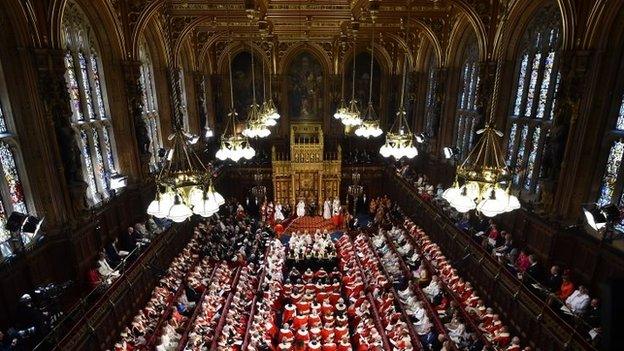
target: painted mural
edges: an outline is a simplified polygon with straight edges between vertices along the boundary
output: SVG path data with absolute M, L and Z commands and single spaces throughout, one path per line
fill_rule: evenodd
M 242 51 L 232 58 L 232 74 L 234 97 L 234 105 L 239 117 L 239 121 L 245 121 L 247 118 L 247 113 L 253 100 L 251 61 L 251 54 L 247 51 Z M 255 64 L 256 100 L 258 104 L 262 103 L 263 96 L 262 71 L 262 67 L 261 58 L 256 55 L 254 58 Z M 229 89 L 229 85 L 225 87 Z M 229 97 L 229 90 L 227 96 Z
M 286 71 L 286 88 L 288 99 L 288 107 L 289 117 L 293 120 L 322 120 L 324 88 L 323 87 L 324 80 L 322 67 L 316 58 L 311 54 L 307 52 L 302 52 L 293 59 Z

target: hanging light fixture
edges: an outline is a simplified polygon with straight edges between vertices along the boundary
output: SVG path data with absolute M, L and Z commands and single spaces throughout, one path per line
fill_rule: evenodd
M 375 22 L 373 17 L 372 24 L 371 57 L 370 62 L 369 85 L 369 98 L 368 105 L 361 123 L 355 131 L 355 134 L 360 137 L 368 138 L 373 137 L 379 137 L 383 132 L 380 126 L 380 122 L 374 109 L 372 98 L 373 78 L 375 33 Z
M 265 124 L 268 126 L 274 126 L 277 124 L 277 120 L 281 117 L 272 99 L 272 75 L 269 67 L 269 98 L 267 99 L 265 93 L 264 101 L 262 109 L 262 113 L 264 118 Z M 264 75 L 264 62 L 263 64 L 263 87 L 264 85 L 265 78 Z M 272 52 L 272 46 L 270 43 L 271 47 L 271 54 Z M 266 89 L 262 89 L 265 91 L 266 93 Z
M 483 129 L 477 131 L 476 134 L 482 136 L 461 164 L 457 167 L 455 180 L 452 186 L 443 192 L 442 197 L 446 200 L 460 213 L 464 213 L 474 209 L 488 217 L 493 217 L 499 214 L 522 208 L 518 198 L 511 193 L 511 186 L 513 177 L 506 164 L 500 143 L 503 133 L 495 129 L 493 125 L 493 119 L 501 77 L 500 64 L 496 71 L 496 79 L 494 85 L 490 116 Z
M 409 127 L 407 120 L 407 113 L 404 104 L 404 98 L 406 82 L 406 77 L 407 73 L 406 68 L 408 63 L 406 55 L 404 60 L 403 71 L 402 89 L 399 108 L 396 118 L 391 128 L 386 134 L 386 139 L 384 145 L 381 146 L 380 153 L 385 158 L 393 157 L 398 160 L 405 157 L 410 159 L 418 155 L 418 151 L 414 144 L 414 136 Z
M 250 159 L 255 156 L 255 151 L 251 146 L 247 137 L 237 132 L 235 124 L 238 115 L 234 107 L 232 71 L 232 63 L 230 50 L 228 51 L 230 88 L 230 99 L 231 105 L 226 125 L 220 141 L 220 147 L 215 155 L 217 159 L 224 161 L 229 159 L 236 162 L 243 158 Z
M 255 64 L 253 48 L 251 46 L 251 61 L 252 83 L 252 103 L 249 109 L 247 122 L 245 128 L 242 132 L 243 135 L 249 138 L 265 138 L 269 136 L 271 132 L 265 123 L 260 107 L 257 103 L 256 98 L 255 73 Z
M 173 146 L 167 153 L 164 166 L 156 178 L 156 184 L 157 190 L 155 198 L 147 208 L 147 213 L 158 218 L 167 218 L 175 222 L 182 222 L 195 214 L 208 218 L 218 211 L 219 207 L 224 203 L 223 197 L 214 190 L 211 173 L 191 147 L 191 140 L 196 137 L 182 130 L 180 123 L 176 123 L 175 132 L 168 138 L 173 141 Z
M 348 111 L 347 105 L 346 105 L 344 97 L 345 87 L 345 69 L 342 70 L 341 81 L 341 98 L 337 109 L 333 116 L 334 116 L 335 119 L 340 120 L 343 118 Z M 342 52 L 346 51 L 344 49 L 346 44 L 343 39 L 341 44 L 343 49 Z
M 355 97 L 355 90 L 356 58 L 356 35 L 354 32 L 353 39 L 353 53 L 352 76 L 352 97 L 347 108 L 347 111 L 342 115 L 341 122 L 347 127 L 351 127 L 358 126 L 362 123 L 362 119 L 360 115 L 360 110 L 359 110 L 357 101 Z

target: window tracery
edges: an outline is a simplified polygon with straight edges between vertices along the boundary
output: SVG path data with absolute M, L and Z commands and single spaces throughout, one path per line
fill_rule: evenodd
M 465 50 L 464 59 L 461 72 L 458 105 L 456 115 L 456 134 L 455 145 L 459 151 L 461 158 L 465 157 L 473 146 L 475 129 L 478 122 L 478 117 L 476 102 L 476 94 L 479 84 L 480 79 L 479 74 L 478 55 L 476 43 L 472 42 Z
M 76 132 L 83 165 L 83 176 L 87 184 L 87 195 L 90 205 L 96 205 L 110 196 L 110 180 L 117 172 L 115 161 L 115 152 L 111 118 L 108 112 L 101 68 L 101 63 L 97 43 L 86 15 L 79 8 L 75 3 L 68 3 L 64 15 L 62 24 L 66 74 L 65 75 L 72 113 L 71 123 Z
M 512 97 L 512 105 L 510 109 L 507 153 L 508 165 L 515 171 L 514 186 L 522 189 L 528 193 L 534 193 L 538 188 L 538 181 L 541 169 L 542 155 L 545 143 L 551 127 L 556 101 L 556 95 L 561 77 L 559 66 L 560 29 L 561 25 L 560 15 L 556 6 L 547 6 L 538 11 L 525 30 L 523 41 L 517 60 L 515 85 Z M 520 130 L 520 139 L 515 135 Z
M 158 151 L 162 146 L 159 115 L 157 105 L 157 99 L 155 86 L 153 65 L 149 51 L 147 47 L 147 43 L 143 40 L 140 45 L 139 50 L 139 55 L 141 63 L 140 74 L 140 81 L 142 89 L 143 105 L 143 117 L 147 130 L 150 143 L 150 169 L 156 170 Z

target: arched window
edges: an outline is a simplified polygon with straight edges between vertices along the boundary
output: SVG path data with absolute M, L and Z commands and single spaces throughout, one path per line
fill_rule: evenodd
M 139 51 L 139 55 L 141 63 L 140 76 L 140 80 L 142 88 L 143 102 L 143 116 L 150 141 L 150 150 L 151 154 L 150 163 L 150 168 L 155 170 L 158 151 L 162 146 L 162 142 L 157 104 L 157 99 L 154 80 L 153 66 L 146 42 L 144 40 L 140 42 Z
M 601 180 L 597 203 L 602 206 L 612 203 L 619 205 L 624 204 L 624 197 L 622 193 L 623 183 L 623 171 L 622 162 L 624 155 L 624 96 L 620 101 L 615 128 L 608 132 L 606 138 L 610 144 L 609 152 Z
M 460 85 L 457 110 L 456 115 L 456 134 L 455 145 L 459 151 L 462 158 L 465 157 L 472 147 L 474 142 L 475 129 L 478 122 L 478 115 L 476 105 L 476 94 L 480 79 L 479 75 L 478 56 L 478 50 L 474 40 L 465 50 L 463 63 L 461 70 Z
M 539 11 L 527 27 L 517 61 L 516 77 L 509 120 L 510 120 L 507 161 L 510 167 L 515 170 L 514 186 L 530 193 L 538 191 L 537 182 L 541 168 L 542 151 L 551 126 L 556 99 L 555 98 L 561 77 L 559 70 L 559 58 L 560 16 L 556 6 L 548 6 Z
M 104 88 L 100 58 L 97 43 L 86 15 L 73 3 L 68 3 L 64 15 L 62 24 L 65 53 L 66 80 L 69 93 L 72 113 L 71 122 L 77 136 L 77 140 L 81 153 L 83 176 L 88 186 L 87 195 L 90 204 L 95 205 L 108 198 L 110 189 L 110 180 L 117 173 L 113 131 Z
M 33 211 L 27 200 L 25 174 L 21 157 L 18 138 L 15 133 L 11 117 L 10 109 L 3 73 L 0 65 L 0 258 L 10 256 L 13 251 L 13 246 L 10 241 L 11 233 L 5 227 L 7 219 L 12 212 L 15 211 L 25 214 Z M 24 235 L 22 239 L 24 244 L 29 244 L 31 237 Z
M 427 88 L 425 102 L 425 132 L 431 137 L 435 136 L 435 130 L 434 130 L 436 123 L 434 123 L 435 116 L 436 100 L 437 79 L 436 70 L 436 58 L 433 52 L 430 55 L 428 64 L 427 65 Z

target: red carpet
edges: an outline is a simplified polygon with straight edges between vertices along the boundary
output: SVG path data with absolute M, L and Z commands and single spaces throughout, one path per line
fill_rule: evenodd
M 303 233 L 304 230 L 308 230 L 308 232 L 312 233 L 319 229 L 322 231 L 326 229 L 329 231 L 335 230 L 335 226 L 331 220 L 326 220 L 321 216 L 303 216 L 305 217 L 296 218 L 288 225 L 285 231 L 288 234 L 299 231 Z

